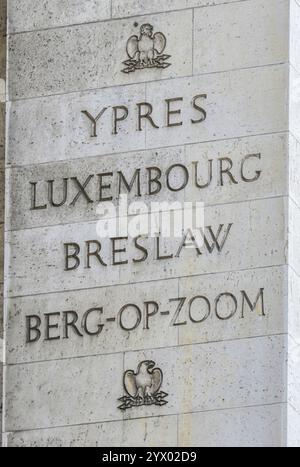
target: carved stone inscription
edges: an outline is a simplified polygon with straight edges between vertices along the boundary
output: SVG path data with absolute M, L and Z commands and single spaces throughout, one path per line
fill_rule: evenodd
M 165 242 L 159 237 L 153 238 L 140 236 L 133 239 L 126 237 L 120 237 L 110 238 L 101 242 L 98 240 L 88 240 L 82 245 L 75 242 L 64 244 L 65 260 L 65 271 L 75 271 L 80 267 L 87 269 L 111 266 L 120 266 L 128 264 L 129 262 L 138 263 L 142 263 L 148 260 L 157 261 L 180 259 L 183 255 L 186 248 L 195 250 L 195 257 L 198 258 L 205 254 L 221 253 L 226 243 L 234 224 L 225 225 L 221 224 L 215 227 L 213 226 L 207 226 L 200 233 L 202 237 L 203 247 L 201 247 L 191 231 L 185 232 L 181 239 L 176 240 L 173 251 L 170 246 L 168 251 L 166 251 L 166 243 L 175 243 L 173 242 Z M 102 253 L 104 242 L 109 244 L 109 256 L 104 256 Z M 129 245 L 133 242 L 135 254 L 129 258 L 127 252 Z
M 130 73 L 147 68 L 159 68 L 163 69 L 168 68 L 171 64 L 166 61 L 170 58 L 170 55 L 163 54 L 167 44 L 167 40 L 163 33 L 159 32 L 153 32 L 153 26 L 150 24 L 143 24 L 140 28 L 140 36 L 134 35 L 129 38 L 127 42 L 126 51 L 128 56 L 128 60 L 124 61 L 125 68 L 122 71 L 127 74 Z

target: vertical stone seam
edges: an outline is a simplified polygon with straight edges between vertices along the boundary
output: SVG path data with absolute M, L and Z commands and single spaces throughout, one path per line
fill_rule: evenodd
M 194 59 L 195 41 L 195 26 L 196 28 L 195 21 L 195 8 L 193 8 L 192 11 L 192 58 L 192 76 L 194 76 Z

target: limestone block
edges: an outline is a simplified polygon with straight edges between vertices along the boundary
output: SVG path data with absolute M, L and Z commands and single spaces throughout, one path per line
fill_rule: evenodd
M 16 99 L 66 93 L 119 85 L 192 75 L 192 11 L 188 10 L 183 12 L 177 12 L 133 19 L 95 23 L 42 31 L 16 34 L 10 37 L 8 50 L 10 65 L 8 72 L 10 99 Z M 123 62 L 129 59 L 126 52 L 127 41 L 133 35 L 140 35 L 140 27 L 146 23 L 151 23 L 157 32 L 161 32 L 165 35 L 167 43 L 164 53 L 173 57 L 168 61 L 173 64 L 167 68 L 147 68 L 130 73 L 121 72 L 127 67 Z
M 288 259 L 289 263 L 294 270 L 299 276 L 300 272 L 300 209 L 298 205 L 292 200 L 290 200 L 289 205 L 289 234 L 288 255 Z
M 207 98 L 201 102 L 207 114 L 206 120 L 200 124 L 189 125 L 184 118 L 184 132 L 180 131 L 180 128 L 163 128 L 159 130 L 147 125 L 146 142 L 146 147 L 163 147 L 171 140 L 173 145 L 187 143 L 270 133 L 284 131 L 289 126 L 286 120 L 287 114 L 287 84 L 288 80 L 287 73 L 288 67 L 284 65 L 237 71 L 226 73 L 219 73 L 192 78 L 178 79 L 172 83 L 172 93 L 170 93 L 170 85 L 167 81 L 148 83 L 147 88 L 147 96 L 155 96 L 153 102 L 155 122 L 159 126 L 163 125 L 162 118 L 165 106 L 162 96 L 195 96 L 203 93 L 207 94 Z M 190 100 L 185 98 L 181 107 L 183 116 L 187 115 L 191 118 L 195 118 L 195 115 L 190 116 Z
M 189 303 L 188 310 L 187 325 L 179 325 L 179 344 L 190 344 L 209 341 L 225 341 L 232 338 L 241 338 L 253 336 L 275 335 L 285 331 L 287 326 L 285 318 L 285 313 L 288 297 L 286 268 L 265 268 L 249 271 L 245 271 L 216 275 L 181 278 L 179 282 L 179 297 L 185 297 L 188 289 L 188 297 L 192 297 L 192 302 Z M 224 278 L 224 287 L 219 285 L 218 277 Z M 180 322 L 184 322 L 186 318 L 183 313 Z M 197 322 L 193 325 L 189 322 L 189 318 Z
M 161 406 L 142 406 L 130 409 L 122 416 L 126 419 L 132 419 L 200 411 L 238 408 L 255 405 L 276 404 L 284 402 L 286 398 L 286 391 L 284 380 L 286 370 L 285 359 L 285 340 L 283 336 L 275 336 L 200 345 L 126 353 L 123 360 L 123 354 L 99 356 L 32 364 L 7 366 L 6 371 L 5 431 L 22 431 L 27 429 L 48 428 L 76 424 L 97 423 L 110 420 L 121 420 L 121 415 L 118 407 L 118 398 L 122 396 L 122 370 L 136 369 L 141 360 L 152 359 L 163 370 L 164 378 L 162 390 L 168 393 L 168 404 Z M 27 411 L 21 410 L 24 406 L 30 409 L 30 418 Z M 77 390 L 70 391 L 75 383 Z
M 289 142 L 289 195 L 294 201 L 298 205 L 300 205 L 300 193 L 299 189 L 300 183 L 300 145 L 294 136 L 290 135 Z
M 5 165 L 4 159 L 0 160 L 0 222 L 2 223 L 4 222 L 5 212 L 4 206 L 5 204 L 5 169 L 4 165 Z
M 202 343 L 267 335 L 281 334 L 286 327 L 285 312 L 287 304 L 286 269 L 273 267 L 247 271 L 199 276 L 195 277 L 152 282 L 46 295 L 40 295 L 6 300 L 6 363 L 11 364 L 120 352 L 134 350 L 160 348 L 182 344 Z M 70 327 L 66 332 L 66 322 L 70 322 L 76 316 L 79 334 Z M 87 311 L 92 309 L 87 321 L 87 331 L 99 334 L 89 335 L 81 324 Z M 48 324 L 59 327 L 50 330 L 47 337 L 46 314 L 52 314 Z M 33 329 L 40 318 L 40 337 Z M 178 308 L 182 303 L 182 308 L 178 314 Z
M 80 0 L 38 0 L 8 0 L 9 33 L 12 34 L 17 32 L 30 31 L 40 29 L 52 28 L 62 26 L 106 20 L 110 18 L 111 14 L 111 0 L 84 0 L 84 2 Z
M 287 131 L 288 123 L 286 92 L 288 85 L 288 66 L 275 66 L 248 70 L 242 70 L 229 73 L 220 73 L 199 77 L 160 81 L 143 85 L 127 86 L 83 93 L 14 102 L 8 105 L 8 165 L 26 165 L 97 156 L 149 148 L 155 148 L 218 140 Z M 166 99 L 183 98 L 173 109 L 180 109 L 183 125 L 175 127 L 166 127 Z M 149 122 L 143 122 L 142 131 L 138 131 L 138 115 L 137 104 L 145 101 L 153 105 L 153 118 L 159 129 L 153 128 Z M 129 114 L 126 120 L 119 123 L 117 130 L 118 134 L 114 134 L 112 106 L 127 106 Z M 192 106 L 193 97 L 207 93 L 207 98 L 198 101 L 198 106 L 202 105 L 207 114 L 206 120 L 194 125 L 191 120 L 198 120 L 201 116 Z M 92 137 L 92 122 L 81 112 L 86 110 L 95 116 L 105 107 L 109 107 L 98 122 L 98 137 Z

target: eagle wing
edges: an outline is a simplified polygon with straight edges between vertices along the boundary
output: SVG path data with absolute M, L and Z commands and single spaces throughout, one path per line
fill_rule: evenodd
M 139 49 L 138 46 L 139 40 L 137 36 L 135 35 L 130 37 L 127 43 L 127 52 L 128 56 L 132 59 L 134 59 Z
M 161 387 L 163 380 L 163 375 L 162 371 L 158 368 L 156 368 L 152 371 L 151 376 L 152 376 L 151 393 L 153 395 L 158 392 Z
M 137 394 L 138 388 L 137 390 L 136 377 L 135 373 L 131 370 L 129 370 L 125 372 L 124 377 L 124 387 L 126 391 L 130 396 L 134 398 Z
M 162 54 L 164 51 L 165 50 L 167 41 L 165 35 L 159 32 L 158 32 L 153 35 L 154 44 L 154 48 L 158 54 Z

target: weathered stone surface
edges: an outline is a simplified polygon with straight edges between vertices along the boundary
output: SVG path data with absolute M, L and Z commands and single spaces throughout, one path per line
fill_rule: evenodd
M 268 446 L 273 447 L 284 446 L 284 435 L 281 436 L 282 428 L 285 422 L 286 404 L 279 404 L 275 405 L 255 407 L 180 415 L 178 419 L 179 436 L 177 442 L 177 416 L 170 416 L 96 424 L 39 430 L 27 432 L 9 433 L 6 439 L 6 447 L 86 447 L 90 446 L 103 447 L 137 446 L 150 447 L 194 446 L 213 447 L 219 446 L 223 447 L 263 447 Z M 222 429 L 224 423 L 227 430 Z M 292 445 L 297 446 L 296 442 Z
M 286 285 L 287 281 L 285 268 L 264 268 L 251 271 L 218 274 L 168 280 L 163 282 L 163 296 L 161 282 L 155 282 L 115 287 L 11 299 L 6 300 L 6 335 L 7 339 L 6 360 L 9 364 L 118 352 L 123 351 L 166 347 L 171 345 L 200 343 L 266 335 L 280 334 L 283 330 L 284 312 L 287 301 Z M 83 337 L 78 336 L 71 328 L 68 333 L 69 339 L 65 339 L 65 314 L 68 310 L 78 314 L 78 327 Z M 26 327 L 36 325 L 36 318 L 28 320 L 33 314 L 41 319 L 41 338 L 36 342 L 26 342 Z M 95 307 L 104 309 L 100 317 L 98 311 L 93 312 L 88 321 L 88 329 L 95 333 L 100 325 L 104 327 L 98 336 L 88 336 L 81 326 L 85 312 Z M 46 340 L 45 313 L 60 313 L 51 317 L 51 324 L 58 324 L 58 329 L 50 331 L 49 336 L 58 340 Z M 139 325 L 137 311 L 130 305 L 121 316 L 122 307 L 132 303 L 140 309 L 142 319 Z M 186 299 L 178 318 L 176 314 L 181 296 Z M 137 328 L 130 331 L 123 330 L 120 325 L 120 318 L 127 330 L 137 324 Z M 154 303 L 158 305 L 157 313 L 146 320 L 147 313 L 152 314 L 156 309 Z M 36 338 L 36 331 L 30 331 L 30 340 Z M 115 318 L 115 322 L 108 322 L 109 318 Z M 146 302 L 153 303 L 147 307 Z M 169 311 L 168 315 L 160 314 Z M 209 316 L 204 320 L 209 311 Z
M 2 225 L 4 222 L 4 198 L 5 176 L 4 172 L 5 158 L 5 137 L 6 133 L 5 120 L 5 94 L 6 62 L 6 7 L 7 1 L 0 0 L 0 221 L 1 225 L 0 232 L 0 269 L 1 267 L 0 276 L 0 387 L 0 444 L 2 447 L 2 440 L 3 400 L 3 369 L 4 353 L 3 330 L 3 321 L 4 317 L 3 308 L 3 287 L 4 245 L 4 229 Z
M 17 433 L 8 433 L 6 440 L 6 446 L 9 447 L 112 447 L 177 447 L 177 416 L 160 417 L 143 419 L 119 421 L 99 424 L 95 424 L 40 430 Z
M 118 408 L 118 398 L 122 396 L 122 369 L 136 369 L 138 363 L 144 359 L 151 359 L 157 363 L 164 372 L 163 390 L 168 393 L 169 403 L 162 407 L 153 406 L 133 408 L 130 412 L 124 414 L 125 419 L 132 418 L 207 410 L 279 403 L 284 402 L 286 397 L 284 378 L 286 370 L 285 362 L 285 339 L 281 336 L 259 338 L 183 347 L 126 353 L 123 361 L 123 354 L 90 357 L 60 361 L 10 366 L 6 367 L 6 378 L 5 431 L 45 428 L 53 426 L 92 423 L 96 423 L 108 420 L 119 420 L 121 416 Z M 178 375 L 185 375 L 185 384 L 178 384 Z M 76 391 L 69 392 L 70 385 L 76 381 Z M 21 407 L 30 407 L 30 417 Z M 226 365 L 222 364 L 225 358 Z
M 153 0 L 150 2 L 147 0 L 112 0 L 113 13 L 113 17 L 133 16 L 147 13 L 151 13 L 165 11 L 178 10 L 187 8 L 202 7 L 209 5 L 213 6 L 214 5 L 222 3 L 228 3 L 235 2 L 241 0 L 164 0 L 163 2 L 160 0 Z
M 286 91 L 288 84 L 288 68 L 284 66 L 270 67 L 208 75 L 204 77 L 178 79 L 90 92 L 15 102 L 9 104 L 8 163 L 14 165 L 24 165 L 75 159 L 148 148 L 158 148 L 200 142 L 287 131 L 288 125 Z M 126 121 L 120 123 L 117 136 L 113 134 L 111 108 L 102 116 L 97 139 L 91 136 L 91 123 L 81 110 L 87 110 L 93 115 L 97 115 L 103 107 L 125 105 L 129 110 L 129 115 Z M 166 99 L 183 97 L 181 108 L 185 126 L 179 127 L 166 127 Z M 136 104 L 146 100 L 153 104 L 153 116 L 160 129 L 154 129 L 146 121 L 146 131 L 137 131 L 138 116 Z M 192 124 L 190 120 L 200 116 L 192 107 L 191 102 L 193 97 L 203 93 L 207 93 L 207 99 L 202 101 L 207 114 L 207 120 L 198 124 Z
M 288 55 L 289 37 L 288 23 L 289 19 L 288 0 L 272 0 L 268 2 L 264 0 L 253 0 L 244 2 L 224 4 L 213 7 L 195 9 L 195 28 L 194 67 L 195 74 L 236 69 L 285 62 Z M 209 40 L 210 35 L 214 40 Z M 254 36 L 256 40 L 251 40 Z
M 117 284 L 131 283 L 216 272 L 228 271 L 284 264 L 286 260 L 285 243 L 287 239 L 285 214 L 286 204 L 285 199 L 276 198 L 265 201 L 264 200 L 207 208 L 205 215 L 205 226 L 211 226 L 215 235 L 219 232 L 218 236 L 220 253 L 216 245 L 211 254 L 207 246 L 200 247 L 200 257 L 194 248 L 179 250 L 183 239 L 174 237 L 163 239 L 158 243 L 155 238 L 140 239 L 139 244 L 148 250 L 148 256 L 136 248 L 133 239 L 118 241 L 114 248 L 125 248 L 125 253 L 116 255 L 114 263 L 128 261 L 121 266 L 113 265 L 112 251 L 112 243 L 109 238 L 103 239 L 101 253 L 102 260 L 107 266 L 102 265 L 95 257 L 91 259 L 90 268 L 86 269 L 85 258 L 86 241 L 100 240 L 97 236 L 95 223 L 76 224 L 76 230 L 73 225 L 67 225 L 18 231 L 8 233 L 6 247 L 9 260 L 6 271 L 6 296 L 16 296 L 40 293 L 89 288 Z M 77 270 L 64 270 L 74 267 L 74 260 L 66 264 L 65 257 L 66 245 L 76 242 L 80 248 L 80 264 Z M 204 230 L 210 246 L 214 243 L 210 231 Z M 173 255 L 170 259 L 157 260 L 159 257 Z M 72 248 L 69 253 L 74 253 Z
M 61 26 L 99 21 L 111 18 L 111 0 L 38 0 L 8 0 L 9 33 L 13 33 L 32 30 L 50 28 Z
M 141 152 L 93 158 L 69 162 L 7 169 L 7 185 L 6 228 L 11 230 L 40 226 L 87 221 L 100 219 L 97 210 L 100 198 L 100 186 L 111 185 L 102 192 L 102 199 L 112 198 L 114 205 L 119 204 L 119 195 L 120 171 L 128 182 L 133 179 L 136 170 L 140 169 L 140 182 L 136 182 L 130 193 L 122 183 L 121 192 L 128 195 L 128 202 L 140 201 L 149 206 L 154 202 L 191 202 L 202 201 L 207 205 L 284 195 L 288 193 L 286 174 L 286 157 L 289 147 L 289 138 L 285 135 L 271 135 L 210 143 L 205 143 L 160 150 L 149 150 Z M 54 180 L 54 201 L 59 204 L 64 198 L 64 178 L 68 178 L 67 187 L 68 194 L 65 204 L 59 207 L 52 206 L 48 194 L 49 185 L 48 180 Z M 296 200 L 299 196 L 297 186 L 300 171 L 294 169 L 299 163 L 296 149 L 290 174 Z M 160 181 L 162 185 L 159 193 L 151 195 L 151 190 L 155 191 L 159 185 L 154 182 L 149 190 L 149 181 L 153 175 L 152 167 L 158 167 L 161 171 Z M 82 196 L 72 205 L 74 199 L 78 192 L 77 182 L 71 179 L 77 177 L 82 185 L 92 175 L 86 189 L 89 199 Z M 182 187 L 181 191 L 171 191 L 170 187 Z M 182 166 L 173 169 L 168 176 L 168 171 L 176 164 Z M 188 170 L 188 182 L 186 186 L 186 173 L 182 165 Z M 99 174 L 113 174 L 103 176 L 100 182 Z M 43 205 L 46 209 L 32 209 Z M 210 167 L 212 167 L 212 174 L 210 179 Z M 228 168 L 230 173 L 223 173 Z M 34 203 L 34 192 L 37 198 Z
M 230 410 L 189 414 L 183 415 L 179 417 L 179 445 L 182 447 L 192 447 L 196 446 L 205 447 L 280 447 L 286 446 L 284 433 L 286 404 L 277 404 L 275 405 L 254 407 Z
M 10 37 L 9 46 L 10 67 L 8 73 L 10 99 L 16 99 L 94 89 L 101 87 L 119 85 L 188 75 L 192 75 L 192 11 L 185 11 L 140 18 L 136 21 L 127 20 L 97 23 L 37 32 L 21 33 Z M 139 29 L 135 24 L 141 25 L 150 22 L 155 27 L 155 31 L 163 31 L 167 39 L 167 46 L 165 53 L 172 56 L 172 66 L 165 69 L 146 69 L 127 74 L 122 72 L 125 67 L 123 62 L 127 60 L 126 45 L 128 38 L 135 34 L 139 34 Z

